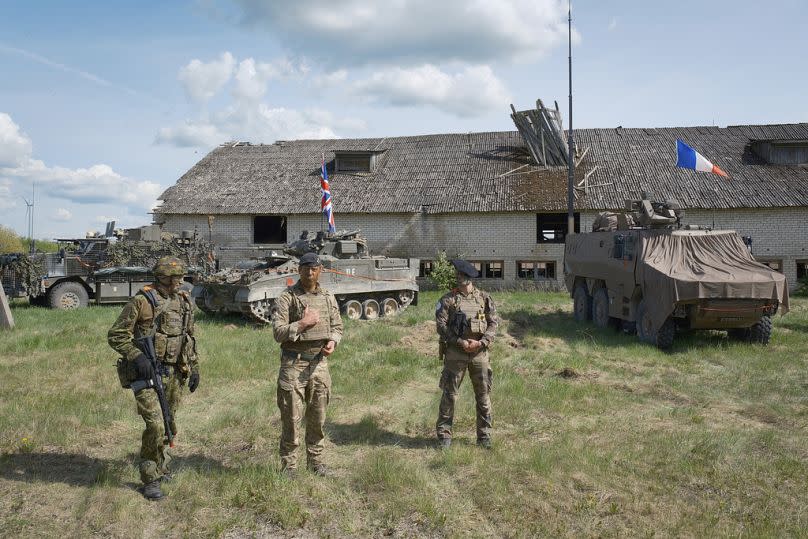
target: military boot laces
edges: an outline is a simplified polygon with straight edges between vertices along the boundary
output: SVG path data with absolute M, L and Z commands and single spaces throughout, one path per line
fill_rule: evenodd
M 145 484 L 142 490 L 143 495 L 147 500 L 154 501 L 162 499 L 164 497 L 164 493 L 162 492 L 160 484 L 161 484 L 160 479 Z

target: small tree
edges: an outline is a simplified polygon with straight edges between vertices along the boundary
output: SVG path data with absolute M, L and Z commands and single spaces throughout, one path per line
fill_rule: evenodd
M 438 253 L 431 272 L 429 276 L 430 279 L 439 290 L 450 290 L 456 286 L 456 277 L 454 267 L 449 260 L 445 252 L 442 251 Z
M 5 253 L 13 253 L 26 252 L 27 250 L 21 238 L 11 229 L 0 225 L 0 254 Z

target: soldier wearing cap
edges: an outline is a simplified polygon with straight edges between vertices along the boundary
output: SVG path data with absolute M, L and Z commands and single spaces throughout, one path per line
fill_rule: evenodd
M 108 333 L 108 344 L 123 357 L 118 366 L 122 383 L 150 379 L 153 373 L 153 365 L 135 343 L 136 338 L 153 335 L 158 366 L 162 372 L 166 396 L 175 424 L 177 411 L 186 385 L 193 394 L 200 381 L 194 333 L 193 307 L 189 293 L 180 289 L 186 270 L 184 263 L 176 257 L 161 257 L 153 269 L 156 283 L 145 287 L 128 302 Z M 170 480 L 169 464 L 171 459 L 167 446 L 161 410 L 155 388 L 140 389 L 134 396 L 138 412 L 145 422 L 140 453 L 140 476 L 144 485 L 142 492 L 147 499 L 154 500 L 162 498 L 161 481 Z M 176 425 L 171 423 L 171 431 L 176 434 Z
M 447 448 L 451 445 L 454 408 L 460 386 L 467 370 L 471 379 L 476 401 L 476 424 L 477 444 L 486 448 L 491 448 L 491 432 L 492 412 L 490 396 L 492 377 L 488 351 L 496 334 L 498 323 L 495 305 L 489 294 L 474 287 L 471 280 L 479 275 L 473 264 L 463 260 L 451 260 L 456 271 L 457 287 L 442 297 L 436 307 L 436 327 L 441 340 L 441 354 L 444 364 L 439 384 L 442 392 L 436 429 L 440 447 Z
M 331 389 L 331 380 L 327 360 L 341 340 L 343 327 L 335 295 L 319 286 L 319 277 L 323 266 L 316 253 L 306 253 L 300 258 L 298 267 L 299 279 L 297 283 L 287 288 L 274 303 L 272 318 L 274 339 L 281 344 L 281 355 L 277 386 L 277 402 L 281 414 L 282 430 L 280 440 L 280 454 L 282 469 L 290 478 L 297 473 L 297 450 L 300 444 L 301 421 L 305 420 L 305 434 L 307 466 L 313 473 L 323 476 L 328 472 L 323 462 L 325 416 Z

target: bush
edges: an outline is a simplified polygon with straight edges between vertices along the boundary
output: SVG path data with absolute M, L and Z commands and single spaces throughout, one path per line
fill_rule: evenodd
M 449 260 L 445 252 L 440 252 L 437 256 L 430 274 L 429 275 L 430 280 L 432 281 L 439 290 L 450 290 L 456 286 L 456 277 L 454 267 Z
M 27 249 L 21 238 L 11 229 L 0 225 L 0 254 L 7 253 L 13 253 L 26 252 Z

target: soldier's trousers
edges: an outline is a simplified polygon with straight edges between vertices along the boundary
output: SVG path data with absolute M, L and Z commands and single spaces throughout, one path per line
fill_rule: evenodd
M 277 403 L 280 411 L 282 426 L 280 442 L 280 456 L 283 468 L 297 468 L 297 450 L 300 444 L 301 422 L 305 419 L 305 435 L 307 463 L 310 468 L 321 463 L 325 437 L 324 428 L 327 407 L 330 397 L 331 380 L 327 362 L 324 358 L 311 361 L 291 358 L 282 354 L 277 387 Z
M 476 404 L 476 419 L 477 441 L 491 438 L 492 409 L 490 395 L 492 383 L 492 374 L 487 349 L 475 354 L 469 354 L 454 346 L 449 346 L 446 351 L 443 369 L 439 385 L 442 390 L 442 394 L 436 428 L 438 439 L 451 438 L 455 405 L 461 384 L 467 370 L 472 383 Z
M 138 413 L 143 419 L 145 423 L 145 428 L 142 435 L 139 466 L 141 481 L 145 484 L 159 479 L 168 472 L 168 466 L 171 460 L 164 428 L 163 418 L 156 390 L 148 388 L 140 391 L 135 395 Z M 172 414 L 173 421 L 171 425 L 172 432 L 176 435 L 177 431 L 176 422 L 176 414 L 180 406 L 185 384 L 184 380 L 172 375 L 163 379 L 166 395 Z

